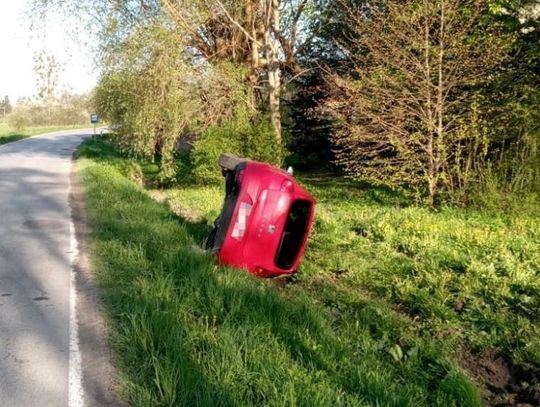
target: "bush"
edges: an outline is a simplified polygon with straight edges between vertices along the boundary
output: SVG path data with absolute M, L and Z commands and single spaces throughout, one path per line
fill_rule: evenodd
M 16 112 L 9 116 L 8 122 L 10 126 L 14 128 L 17 132 L 21 132 L 25 130 L 29 123 L 28 119 L 22 114 L 20 112 Z
M 204 184 L 212 184 L 221 182 L 221 174 L 217 162 L 220 154 L 224 152 L 229 152 L 234 154 L 241 155 L 241 144 L 237 132 L 232 127 L 214 127 L 207 130 L 200 139 L 196 142 L 192 155 L 194 170 L 194 174 L 197 182 Z
M 193 172 L 197 182 L 203 184 L 216 184 L 222 182 L 222 178 L 220 169 L 218 165 L 218 159 L 221 154 L 226 152 L 249 158 L 255 160 L 268 162 L 272 164 L 278 164 L 277 160 L 278 155 L 275 149 L 275 141 L 272 127 L 270 121 L 265 118 L 252 125 L 244 126 L 227 125 L 225 126 L 214 126 L 205 131 L 202 136 L 195 144 L 192 154 Z
M 136 36 L 131 37 L 119 51 L 128 63 L 122 62 L 111 63 L 106 68 L 97 86 L 95 99 L 98 113 L 115 128 L 118 142 L 124 149 L 137 156 L 159 161 L 161 167 L 160 178 L 166 183 L 183 176 L 185 168 L 175 165 L 174 155 L 181 138 L 193 134 L 201 134 L 202 138 L 193 157 L 200 172 L 196 177 L 204 182 L 214 182 L 218 177 L 217 158 L 221 152 L 228 151 L 261 159 L 269 159 L 275 155 L 275 149 L 267 148 L 266 138 L 271 128 L 268 120 L 257 120 L 258 112 L 253 89 L 245 82 L 248 72 L 242 64 L 231 63 L 193 64 L 193 53 L 178 45 L 178 33 L 158 23 L 140 26 Z

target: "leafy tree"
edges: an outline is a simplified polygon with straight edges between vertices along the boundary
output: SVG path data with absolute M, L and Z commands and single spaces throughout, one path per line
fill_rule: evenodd
M 491 186 L 495 183 L 498 189 L 504 192 L 521 193 L 540 192 L 540 124 L 540 3 L 535 0 L 500 0 L 491 2 L 492 12 L 492 19 L 501 23 L 504 29 L 512 38 L 512 46 L 509 52 L 509 58 L 503 69 L 493 72 L 494 79 L 487 90 L 485 103 L 492 109 L 486 119 L 490 122 L 491 134 L 491 143 L 489 157 L 490 171 L 483 175 L 486 186 Z
M 184 31 L 186 44 L 199 52 L 202 57 L 209 61 L 227 61 L 244 67 L 247 72 L 246 83 L 253 88 L 253 110 L 267 112 L 274 130 L 277 161 L 281 161 L 282 135 L 281 99 L 283 86 L 282 79 L 282 71 L 298 76 L 301 70 L 297 57 L 299 50 L 310 40 L 300 34 L 299 30 L 304 14 L 313 4 L 314 0 L 246 0 L 242 1 L 206 0 L 195 2 L 164 0 L 163 3 L 179 28 Z M 262 101 L 266 102 L 267 109 L 262 108 Z
M 509 42 L 498 24 L 486 24 L 485 17 L 489 11 L 489 3 L 481 0 L 416 0 L 405 2 L 398 0 L 386 0 L 378 6 L 353 7 L 347 2 L 342 3 L 348 14 L 353 35 L 339 45 L 354 68 L 347 76 L 335 74 L 330 78 L 337 92 L 325 107 L 339 120 L 340 125 L 335 134 L 335 142 L 338 147 L 337 159 L 351 175 L 376 182 L 397 186 L 411 186 L 426 191 L 431 205 L 442 189 L 452 189 L 462 173 L 473 171 L 480 158 L 485 157 L 488 142 L 481 118 L 481 89 L 489 80 L 491 74 L 503 61 Z
M 321 111 L 320 107 L 333 93 L 325 78 L 323 70 L 315 67 L 294 81 L 294 86 L 290 91 L 291 95 L 286 102 L 288 117 L 290 121 L 287 147 L 291 154 L 288 158 L 288 162 L 296 168 L 305 169 L 312 169 L 333 168 L 334 156 L 332 150 L 331 136 L 333 129 L 333 121 L 331 116 Z
M 45 11 L 57 5 L 71 13 L 87 14 L 94 13 L 102 28 L 100 37 L 102 60 L 105 68 L 109 68 L 112 60 L 119 60 L 125 53 L 115 51 L 134 39 L 133 35 L 143 35 L 143 28 L 158 24 L 175 34 L 176 46 L 192 53 L 192 64 L 207 63 L 215 67 L 234 66 L 233 71 L 239 69 L 245 71 L 244 86 L 249 87 L 251 109 L 254 123 L 260 121 L 262 116 L 267 116 L 271 122 L 275 135 L 274 149 L 276 156 L 274 161 L 279 162 L 281 149 L 281 107 L 282 71 L 284 67 L 291 66 L 291 71 L 298 73 L 298 65 L 295 58 L 296 50 L 302 40 L 298 30 L 303 13 L 314 0 L 245 0 L 241 2 L 229 0 L 215 0 L 189 1 L 185 0 L 101 1 L 79 2 L 72 0 L 34 0 L 33 4 L 38 11 Z M 281 22 L 282 13 L 289 29 L 285 30 Z
M 10 101 L 9 96 L 6 95 L 3 100 L 3 101 L 0 102 L 0 111 L 2 111 L 3 117 L 4 118 L 12 112 L 12 106 Z
M 135 31 L 130 38 L 116 47 L 114 56 L 105 70 L 95 94 L 95 99 L 98 112 L 108 121 L 115 126 L 120 138 L 121 144 L 134 153 L 152 158 L 156 153 L 160 155 L 167 177 L 172 169 L 172 156 L 177 138 L 189 124 L 195 121 L 200 107 L 194 90 L 197 84 L 191 81 L 196 75 L 190 61 L 191 57 L 183 49 L 178 47 L 174 35 L 160 24 L 152 24 Z
M 59 76 L 62 69 L 62 65 L 58 61 L 54 55 L 48 54 L 45 51 L 34 55 L 34 71 L 37 76 L 37 87 L 38 91 L 37 95 L 38 99 L 46 103 L 55 99 L 58 91 Z
M 115 45 L 114 51 L 109 58 L 106 69 L 97 88 L 95 98 L 97 109 L 106 120 L 115 125 L 121 144 L 131 152 L 151 158 L 156 154 L 160 157 L 164 178 L 170 178 L 174 174 L 173 155 L 180 135 L 202 134 L 204 138 L 206 133 L 214 135 L 218 134 L 212 127 L 222 126 L 232 133 L 228 135 L 228 139 L 245 134 L 245 129 L 253 124 L 254 113 L 252 109 L 253 90 L 245 84 L 246 71 L 242 67 L 230 62 L 215 62 L 211 64 L 200 60 L 187 48 L 177 46 L 179 30 L 168 27 L 159 20 L 135 30 L 130 37 Z M 236 151 L 234 142 L 230 147 L 233 152 L 242 153 L 261 159 L 256 150 Z M 218 153 L 212 160 L 211 166 L 215 167 Z M 260 137 L 267 145 L 269 140 Z M 206 140 L 204 145 L 210 147 Z

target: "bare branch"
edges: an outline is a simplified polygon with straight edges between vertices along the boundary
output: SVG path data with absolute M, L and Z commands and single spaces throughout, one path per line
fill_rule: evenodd
M 257 41 L 257 39 L 250 34 L 239 22 L 232 17 L 223 4 L 220 0 L 214 0 L 219 6 L 231 23 L 241 30 L 242 33 L 253 42 L 260 46 L 262 45 L 261 43 Z

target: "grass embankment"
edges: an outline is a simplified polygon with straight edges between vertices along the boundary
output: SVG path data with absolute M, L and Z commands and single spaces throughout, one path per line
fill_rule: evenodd
M 0 145 L 20 140 L 36 135 L 48 133 L 57 131 L 73 129 L 82 128 L 82 125 L 78 126 L 54 126 L 34 127 L 30 127 L 25 129 L 21 131 L 18 131 L 12 128 L 5 122 L 0 122 Z
M 117 355 L 124 397 L 132 405 L 200 405 L 411 406 L 480 406 L 480 390 L 459 366 L 471 367 L 470 375 L 489 381 L 480 367 L 495 371 L 520 367 L 524 383 L 492 383 L 482 391 L 495 404 L 534 401 L 534 379 L 540 365 L 539 318 L 540 228 L 536 217 L 491 216 L 451 209 L 435 212 L 408 206 L 399 198 L 379 189 L 370 189 L 326 179 L 303 179 L 320 203 L 312 240 L 296 282 L 280 288 L 242 272 L 215 266 L 212 257 L 198 249 L 221 206 L 222 189 L 187 187 L 163 191 L 170 205 L 157 203 L 129 176 L 140 168 L 102 141 L 88 140 L 82 147 L 79 171 L 87 196 L 89 216 L 94 230 L 91 241 L 94 268 L 105 293 L 106 308 L 110 318 L 112 342 Z M 179 214 L 188 214 L 185 218 L 171 213 L 169 205 Z

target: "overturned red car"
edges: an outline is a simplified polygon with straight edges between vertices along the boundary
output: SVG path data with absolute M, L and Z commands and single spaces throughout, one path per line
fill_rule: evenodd
M 274 277 L 293 273 L 297 268 L 303 255 L 314 218 L 315 206 L 315 199 L 295 181 L 291 174 L 265 163 L 252 161 L 224 153 L 219 160 L 225 179 L 226 196 L 221 213 L 214 223 L 214 227 L 204 244 L 206 248 L 215 252 L 221 264 L 243 268 L 260 277 Z

